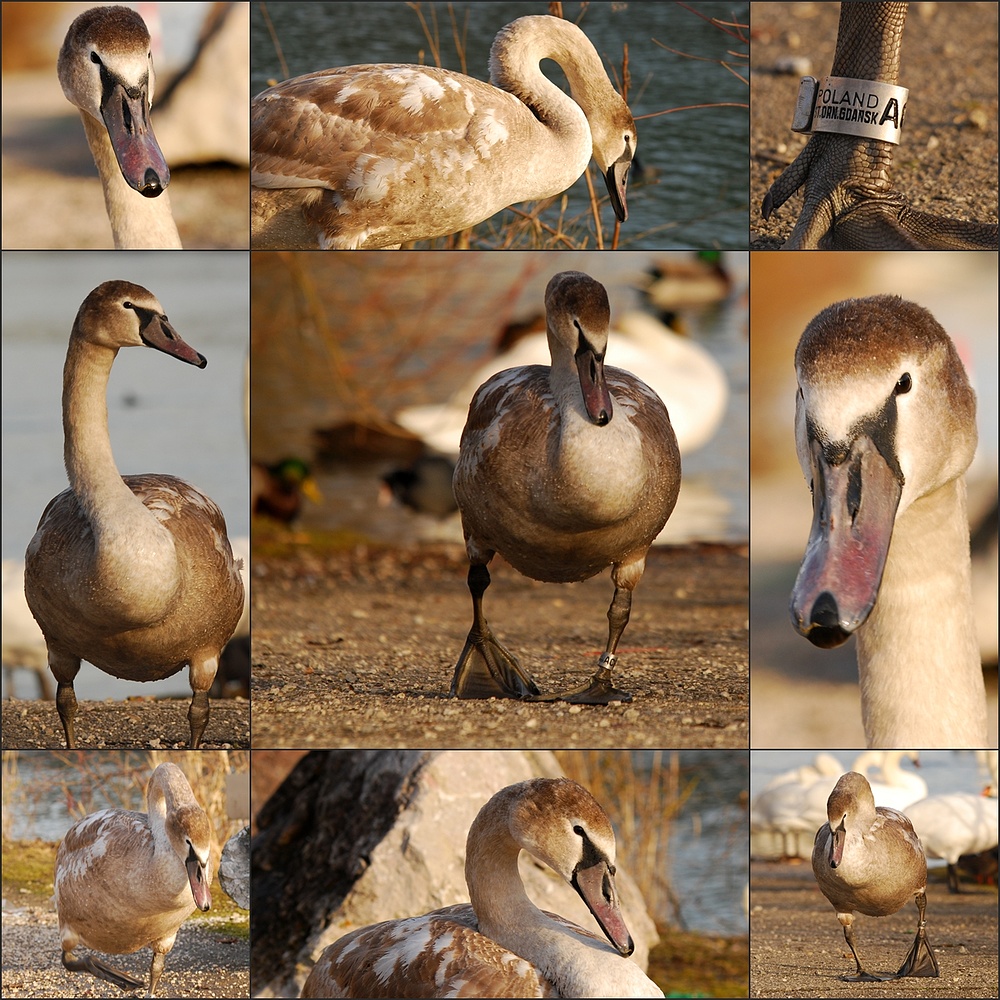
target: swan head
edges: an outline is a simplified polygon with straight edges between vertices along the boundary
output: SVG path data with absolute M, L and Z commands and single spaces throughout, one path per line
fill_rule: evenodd
M 613 91 L 612 96 L 616 99 L 611 114 L 605 119 L 590 122 L 593 139 L 593 155 L 603 175 L 613 211 L 620 222 L 627 221 L 627 205 L 626 198 L 628 174 L 636 151 L 637 134 L 633 118 L 626 103 Z
M 93 8 L 78 16 L 69 27 L 58 57 L 58 74 L 63 91 L 68 100 L 106 129 L 123 177 L 130 187 L 147 197 L 159 196 L 169 184 L 170 173 L 151 126 L 149 116 L 154 89 L 154 75 L 148 30 L 140 15 L 125 6 Z
M 813 495 L 813 520 L 806 550 L 789 605 L 796 629 L 819 647 L 839 646 L 865 622 L 876 602 L 895 523 L 914 504 L 960 476 L 970 464 L 976 448 L 975 398 L 953 342 L 927 310 L 894 296 L 883 295 L 837 303 L 820 312 L 807 327 L 797 347 L 796 445 L 800 463 Z
M 162 307 L 154 295 L 143 287 L 128 281 L 116 280 L 103 283 L 92 291 L 80 306 L 71 337 L 116 351 L 121 347 L 142 346 L 154 348 L 200 368 L 207 366 L 207 360 L 183 341 L 169 322 Z
M 163 762 L 153 771 L 147 795 L 150 820 L 153 827 L 162 826 L 171 848 L 185 867 L 194 905 L 202 911 L 210 910 L 212 873 L 211 856 L 212 832 L 208 816 L 197 801 L 185 775 L 177 765 Z
M 499 794 L 513 793 L 508 825 L 511 836 L 519 846 L 550 867 L 569 883 L 580 896 L 615 949 L 623 956 L 632 955 L 634 944 L 623 918 L 615 883 L 615 839 L 610 821 L 601 806 L 582 786 L 568 779 L 532 779 L 504 790 Z
M 836 869 L 841 863 L 847 835 L 848 820 L 860 813 L 870 813 L 871 819 L 875 817 L 874 797 L 869 784 L 864 776 L 856 772 L 849 772 L 841 776 L 828 798 L 827 811 L 830 835 L 827 859 L 830 868 Z
M 610 307 L 606 291 L 603 285 L 582 272 L 568 271 L 555 274 L 548 284 L 545 295 L 547 337 L 552 361 L 553 378 L 557 380 L 575 371 L 587 419 L 596 426 L 604 426 L 611 422 L 613 414 L 612 398 L 604 376 L 604 361 L 610 323 Z

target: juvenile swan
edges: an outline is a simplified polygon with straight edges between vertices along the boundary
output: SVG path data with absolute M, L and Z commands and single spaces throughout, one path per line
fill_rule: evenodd
M 587 791 L 571 780 L 538 778 L 511 785 L 495 794 L 480 811 L 468 833 L 465 870 L 471 902 L 447 907 L 417 917 L 380 923 L 348 933 L 324 951 L 303 986 L 302 997 L 429 998 L 447 996 L 518 997 L 663 997 L 662 991 L 630 959 L 634 944 L 622 917 L 614 880 L 615 838 L 605 811 Z M 521 849 L 548 865 L 574 887 L 594 916 L 608 941 L 556 915 L 540 911 L 527 897 L 517 867 Z
M 97 7 L 80 14 L 71 25 L 59 53 L 58 74 L 65 97 L 79 109 L 89 145 L 102 182 L 107 213 L 117 249 L 178 248 L 182 247 L 171 212 L 166 188 L 170 179 L 169 171 L 148 119 L 155 87 L 149 33 L 141 16 L 128 7 Z
M 925 934 L 926 882 L 926 864 L 924 852 L 908 818 L 896 810 L 875 805 L 871 789 L 864 776 L 856 772 L 849 772 L 840 778 L 829 798 L 827 808 L 828 822 L 817 831 L 812 857 L 813 872 L 822 892 L 835 908 L 847 942 L 856 961 L 856 976 L 843 978 L 848 981 L 877 981 L 908 976 L 938 977 L 938 964 Z M 875 976 L 864 970 L 854 944 L 853 921 L 855 911 L 877 917 L 896 913 L 913 897 L 919 912 L 918 929 L 910 950 L 898 972 L 889 976 Z
M 490 52 L 490 84 L 456 72 L 426 66 L 382 64 L 330 69 L 285 81 L 255 97 L 251 107 L 252 244 L 253 248 L 334 249 L 396 247 L 403 242 L 452 234 L 479 223 L 512 204 L 555 196 L 574 184 L 593 156 L 603 174 L 617 219 L 626 220 L 626 179 L 636 146 L 636 129 L 628 107 L 612 86 L 595 47 L 577 26 L 558 17 L 525 16 L 500 29 Z M 572 99 L 540 71 L 541 59 L 557 61 L 568 78 Z
M 57 706 L 69 748 L 75 747 L 74 719 L 78 708 L 72 683 L 84 659 L 113 676 L 136 681 L 161 680 L 189 665 L 193 696 L 189 712 L 191 748 L 198 748 L 209 717 L 209 691 L 217 669 L 220 651 L 233 634 L 243 609 L 244 589 L 238 565 L 234 561 L 222 512 L 212 500 L 183 480 L 162 473 L 121 477 L 115 464 L 108 431 L 106 389 L 112 365 L 120 347 L 147 346 L 202 368 L 208 362 L 177 335 L 156 298 L 148 290 L 126 281 L 108 281 L 94 289 L 82 303 L 71 332 L 63 379 L 64 456 L 70 487 L 47 504 L 26 553 L 24 594 L 46 640 L 49 666 L 57 682 Z
M 593 705 L 632 699 L 611 683 L 617 645 L 629 619 L 632 592 L 642 576 L 647 551 L 674 509 L 680 485 L 680 454 L 667 411 L 657 394 L 632 373 L 604 366 L 611 310 L 604 286 L 586 274 L 570 271 L 554 275 L 545 292 L 546 324 L 552 366 L 532 365 L 502 371 L 483 384 L 472 399 L 453 482 L 470 561 L 468 580 L 475 618 L 454 674 L 451 693 L 463 698 L 540 697 L 537 684 L 493 634 L 482 611 L 482 597 L 490 582 L 488 564 L 497 551 L 524 575 L 541 581 L 568 582 L 588 579 L 611 565 L 615 592 L 608 614 L 608 642 L 591 683 L 560 698 Z
M 197 801 L 181 769 L 166 762 L 155 768 L 147 789 L 147 814 L 114 808 L 98 811 L 77 822 L 69 829 L 58 848 L 54 883 L 64 968 L 72 972 L 88 972 L 127 991 L 143 986 L 142 982 L 90 954 L 79 957 L 74 954 L 79 945 L 109 954 L 131 954 L 148 945 L 153 948 L 148 996 L 152 997 L 181 924 L 197 909 L 207 911 L 211 905 L 211 829 L 207 815 Z
M 927 310 L 892 295 L 837 302 L 810 321 L 797 347 L 796 443 L 800 463 L 813 495 L 813 523 L 789 608 L 795 628 L 818 647 L 838 646 L 856 631 L 863 723 L 869 747 L 980 747 L 986 745 L 986 695 L 973 614 L 965 474 L 977 444 L 974 394 L 952 341 Z

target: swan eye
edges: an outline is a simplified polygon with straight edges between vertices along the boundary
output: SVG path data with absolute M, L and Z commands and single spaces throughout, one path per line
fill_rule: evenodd
M 577 824 L 578 825 L 574 825 L 573 830 L 574 833 L 581 837 L 585 837 L 585 830 L 581 825 Z
M 92 51 L 90 57 L 91 61 L 96 64 L 101 65 L 101 60 L 97 53 Z
M 895 391 L 897 395 L 908 393 L 912 387 L 912 376 L 908 373 L 904 373 L 898 380 L 896 384 Z
M 123 307 L 127 309 L 134 309 L 134 305 L 130 301 L 126 301 L 122 303 Z

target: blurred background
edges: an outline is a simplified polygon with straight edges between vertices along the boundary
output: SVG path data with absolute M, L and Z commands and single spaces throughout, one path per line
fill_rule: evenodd
M 995 744 L 996 737 L 997 633 L 996 503 L 997 499 L 997 253 L 817 253 L 754 253 L 751 278 L 751 534 L 751 746 L 755 748 L 863 746 L 854 639 L 834 650 L 818 649 L 794 631 L 787 606 L 811 524 L 811 499 L 796 457 L 794 437 L 795 376 L 792 357 L 804 327 L 822 308 L 841 299 L 883 293 L 898 294 L 927 308 L 955 341 L 978 398 L 979 447 L 967 475 L 971 528 L 983 527 L 983 545 L 974 552 L 974 598 L 982 602 L 977 614 Z
M 79 306 L 92 289 L 104 281 L 119 278 L 142 284 L 156 295 L 179 335 L 209 360 L 202 371 L 151 350 L 120 350 L 110 377 L 108 392 L 109 427 L 114 457 L 122 475 L 164 471 L 193 483 L 218 503 L 226 517 L 229 540 L 249 554 L 249 494 L 245 407 L 245 376 L 248 340 L 249 253 L 77 252 L 3 252 L 2 420 L 3 428 L 2 554 L 4 561 L 4 698 L 14 693 L 23 698 L 38 696 L 40 679 L 49 679 L 41 636 L 23 598 L 23 556 L 46 503 L 69 485 L 63 465 L 62 372 L 70 332 Z M 80 700 L 145 696 L 190 696 L 186 670 L 162 681 L 138 684 L 116 679 L 84 663 L 75 683 Z M 7 640 L 34 628 L 41 673 L 19 670 L 8 676 L 8 669 L 25 665 L 8 655 Z
M 621 231 L 621 248 L 745 248 L 748 244 L 746 157 L 750 137 L 747 82 L 749 3 L 706 2 L 693 6 L 677 4 L 562 4 L 564 16 L 578 23 L 597 48 L 614 81 L 621 79 L 624 46 L 628 51 L 628 102 L 638 127 L 638 157 L 629 176 L 629 217 Z M 549 14 L 550 4 L 539 2 L 425 3 L 291 3 L 251 4 L 251 94 L 256 95 L 274 82 L 316 71 L 362 63 L 411 63 L 438 65 L 487 81 L 489 47 L 500 28 L 524 14 Z M 582 179 L 540 216 L 545 222 L 558 225 L 573 247 L 595 247 L 586 182 Z M 473 246 L 549 246 L 535 227 L 519 232 L 509 211 L 474 229 Z M 558 82 L 564 75 L 554 63 L 546 63 L 542 70 Z M 602 213 L 608 232 L 614 217 L 607 205 Z M 591 164 L 594 183 L 604 195 L 604 184 Z M 565 238 L 550 245 L 567 245 Z
M 150 121 L 171 171 L 170 203 L 185 248 L 246 248 L 249 244 L 249 124 L 247 111 L 249 71 L 248 27 L 250 3 L 169 2 L 124 3 L 139 12 L 149 28 L 156 82 Z M 2 180 L 3 184 L 2 245 L 4 249 L 107 249 L 113 246 L 100 180 L 88 147 L 78 109 L 65 99 L 56 72 L 56 59 L 72 19 L 95 5 L 91 3 L 23 3 L 2 5 Z

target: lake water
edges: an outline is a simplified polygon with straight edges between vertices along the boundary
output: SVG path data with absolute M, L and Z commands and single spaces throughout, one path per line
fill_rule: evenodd
M 745 61 L 726 52 L 747 52 L 748 44 L 708 22 L 709 17 L 748 24 L 749 3 L 687 3 L 563 4 L 566 18 L 575 20 L 586 6 L 581 26 L 609 65 L 621 67 L 623 45 L 627 43 L 631 81 L 629 103 L 638 128 L 638 155 L 645 177 L 633 166 L 628 202 L 630 215 L 622 230 L 622 245 L 631 248 L 746 248 L 748 241 L 747 151 L 749 143 L 748 86 L 718 62 L 724 59 L 745 76 Z M 268 4 L 267 8 L 290 76 L 366 62 L 434 63 L 418 14 L 407 3 L 365 2 Z M 499 28 L 522 15 L 547 13 L 545 3 L 483 2 L 471 4 L 424 3 L 417 5 L 429 26 L 437 22 L 442 65 L 486 81 L 489 48 Z M 259 4 L 251 6 L 251 94 L 256 95 L 274 81 L 287 78 Z M 465 40 L 466 65 L 463 71 L 453 39 L 449 8 L 453 8 Z M 577 216 L 588 201 L 583 179 L 573 187 L 568 217 Z M 736 104 L 744 107 L 700 107 L 645 119 L 643 115 L 704 104 Z M 546 62 L 545 68 L 561 80 L 560 70 Z M 605 226 L 613 218 L 605 208 Z
M 192 482 L 215 500 L 225 512 L 230 537 L 249 536 L 248 454 L 244 413 L 244 378 L 249 332 L 249 253 L 241 252 L 34 253 L 5 251 L 2 256 L 3 318 L 2 430 L 3 435 L 2 558 L 21 560 L 46 503 L 68 485 L 64 469 L 60 395 L 63 364 L 70 330 L 81 301 L 102 281 L 120 277 L 145 286 L 156 295 L 179 335 L 209 360 L 202 371 L 153 351 L 121 350 L 111 375 L 108 392 L 110 433 L 116 461 L 122 474 L 164 471 Z M 85 664 L 76 681 L 77 696 L 89 700 L 135 696 L 190 695 L 185 671 L 163 681 L 140 684 L 118 681 Z M 33 679 L 22 672 L 17 679 L 21 697 L 35 696 Z

